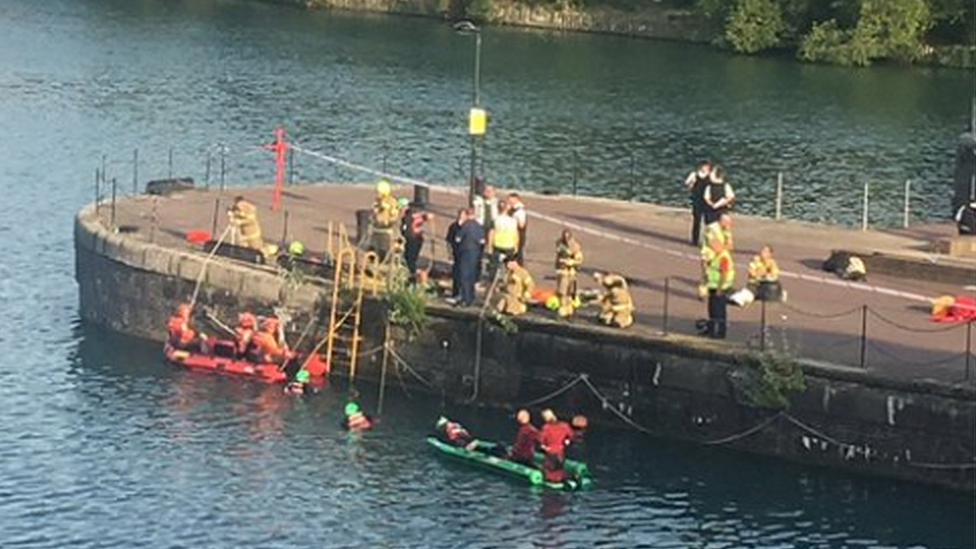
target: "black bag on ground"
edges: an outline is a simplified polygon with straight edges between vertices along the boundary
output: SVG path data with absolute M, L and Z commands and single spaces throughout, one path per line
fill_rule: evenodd
M 830 257 L 823 263 L 823 270 L 834 273 L 842 279 L 859 281 L 866 280 L 866 269 L 863 260 L 858 257 L 842 251 L 832 252 Z

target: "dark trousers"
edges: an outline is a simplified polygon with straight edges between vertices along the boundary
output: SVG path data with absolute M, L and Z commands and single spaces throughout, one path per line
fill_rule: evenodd
M 519 240 L 517 249 L 515 255 L 515 260 L 520 266 L 524 266 L 524 251 L 526 243 L 526 231 L 522 230 L 524 231 L 519 231 Z
M 708 336 L 718 339 L 723 339 L 726 337 L 727 319 L 727 297 L 725 291 L 717 289 L 709 289 L 708 298 L 708 314 L 709 318 L 708 331 Z
M 470 249 L 463 249 L 459 251 L 459 256 L 456 261 L 458 265 L 459 299 L 460 305 L 469 306 L 473 304 L 475 299 L 475 286 L 477 279 L 478 265 L 480 257 L 480 251 L 476 248 Z
M 705 206 L 703 201 L 699 200 L 693 200 L 691 205 L 692 209 L 691 243 L 696 246 L 701 245 L 700 237 L 701 235 L 701 228 L 703 223 L 704 211 Z
M 452 251 L 452 259 L 453 257 L 451 273 L 452 277 L 451 297 L 457 298 L 459 296 L 460 288 L 460 251 L 455 247 Z
M 415 275 L 417 271 L 417 266 L 420 254 L 423 244 L 423 238 L 408 238 L 405 240 L 404 255 L 404 260 L 411 278 L 412 279 Z

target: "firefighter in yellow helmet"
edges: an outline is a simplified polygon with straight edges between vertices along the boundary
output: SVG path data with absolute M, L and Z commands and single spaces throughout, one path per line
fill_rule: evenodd
M 600 300 L 601 311 L 599 317 L 600 321 L 605 325 L 626 328 L 633 324 L 633 316 L 634 306 L 632 298 L 629 292 L 627 283 L 623 276 L 615 274 L 607 274 L 595 273 L 594 276 L 601 285 L 602 289 Z
M 507 275 L 505 281 L 504 293 L 496 305 L 497 311 L 503 314 L 515 316 L 523 314 L 527 311 L 527 301 L 531 298 L 531 294 L 534 287 L 534 282 L 531 276 L 525 268 L 518 264 L 514 257 L 506 263 Z
M 228 212 L 229 221 L 235 228 L 240 238 L 240 245 L 249 248 L 261 251 L 264 247 L 261 228 L 257 218 L 257 209 L 255 205 L 249 202 L 242 196 L 237 196 Z
M 570 316 L 574 313 L 575 307 L 576 282 L 577 272 L 583 261 L 583 253 L 580 245 L 570 230 L 565 229 L 556 243 L 556 261 L 557 282 L 556 295 L 559 301 L 558 316 L 565 318 Z
M 378 254 L 381 259 L 385 258 L 393 246 L 394 235 L 394 229 L 400 213 L 400 206 L 397 200 L 392 194 L 392 188 L 389 182 L 382 179 L 376 186 L 376 197 L 372 206 L 371 219 L 371 239 L 370 246 Z

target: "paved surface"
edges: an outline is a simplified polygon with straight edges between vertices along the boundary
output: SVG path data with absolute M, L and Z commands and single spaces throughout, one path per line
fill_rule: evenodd
M 866 284 L 848 284 L 819 269 L 831 249 L 846 248 L 927 257 L 928 242 L 934 237 L 951 235 L 951 226 L 925 226 L 906 231 L 861 231 L 806 223 L 737 216 L 734 225 L 738 287 L 744 286 L 748 259 L 765 243 L 773 245 L 789 297 L 786 304 L 770 304 L 766 309 L 767 345 L 811 359 L 868 369 L 878 374 L 903 379 L 935 379 L 947 382 L 976 383 L 976 332 L 973 326 L 930 322 L 928 297 L 972 293 L 975 289 L 871 274 Z M 690 214 L 680 209 L 591 198 L 522 195 L 531 214 L 527 250 L 527 266 L 539 285 L 554 287 L 554 242 L 564 225 L 574 229 L 586 255 L 584 273 L 615 270 L 630 279 L 637 310 L 637 322 L 632 331 L 694 335 L 694 322 L 705 315 L 705 304 L 697 299 L 695 288 L 700 272 L 697 249 L 688 243 Z M 223 212 L 237 193 L 261 206 L 260 220 L 267 240 L 283 239 L 286 213 L 288 238 L 299 238 L 313 254 L 324 249 L 328 221 L 342 222 L 355 234 L 355 210 L 370 207 L 372 187 L 348 185 L 287 187 L 278 213 L 270 212 L 270 188 L 231 189 L 224 192 L 192 191 L 169 197 L 134 197 L 121 200 L 116 207 L 116 225 L 130 225 L 139 228 L 132 236 L 168 246 L 189 247 L 183 237 L 189 229 L 212 229 L 216 200 L 221 200 L 217 234 L 222 232 L 226 218 Z M 438 215 L 434 229 L 438 238 L 429 240 L 422 257 L 434 253 L 439 261 L 447 258 L 443 235 L 465 198 L 454 189 L 433 188 L 430 209 Z M 729 344 L 759 347 L 762 308 L 758 303 L 744 309 L 730 307 Z M 591 322 L 595 310 L 583 308 L 572 322 Z M 579 288 L 596 287 L 591 277 L 582 275 Z M 412 187 L 401 187 L 397 195 L 412 197 Z M 109 223 L 110 207 L 103 204 L 101 215 Z M 972 266 L 976 285 L 976 257 L 965 265 Z

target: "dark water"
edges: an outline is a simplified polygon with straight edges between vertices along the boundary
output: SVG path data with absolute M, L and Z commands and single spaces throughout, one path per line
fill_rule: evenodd
M 593 432 L 590 450 L 598 486 L 587 494 L 543 494 L 433 459 L 421 439 L 441 404 L 391 389 L 382 429 L 352 440 L 335 428 L 340 394 L 330 390 L 308 400 L 287 399 L 273 388 L 170 370 L 153 347 L 79 326 L 71 244 L 71 217 L 94 193 L 91 182 L 101 154 L 106 153 L 109 173 L 129 188 L 132 149 L 140 148 L 140 179 L 167 175 L 167 149 L 173 146 L 177 172 L 202 177 L 207 147 L 228 142 L 228 179 L 268 180 L 270 161 L 248 148 L 269 138 L 272 125 L 284 122 L 306 146 L 362 162 L 430 180 L 458 180 L 458 159 L 466 155 L 462 124 L 470 81 L 471 44 L 434 22 L 321 14 L 227 1 L 0 1 L 0 129 L 3 133 L 0 295 L 3 304 L 0 340 L 8 354 L 0 375 L 0 548 L 21 547 L 974 547 L 973 498 L 930 488 L 861 478 L 615 432 Z M 808 197 L 830 194 L 814 210 L 848 201 L 844 186 L 827 186 L 856 170 L 890 181 L 907 176 L 930 182 L 929 203 L 947 202 L 934 192 L 968 101 L 973 73 L 885 68 L 858 71 L 802 66 L 779 60 L 739 59 L 684 45 L 493 30 L 485 34 L 485 100 L 494 113 L 486 170 L 532 188 L 571 178 L 566 146 L 581 148 L 581 189 L 608 194 L 624 189 L 630 148 L 640 149 L 639 170 L 654 182 L 638 189 L 647 198 L 680 201 L 674 181 L 693 159 L 706 153 L 731 165 L 743 187 L 779 169 L 801 170 L 811 175 Z M 501 412 L 447 409 L 484 434 L 507 437 L 510 428 Z M 299 158 L 302 179 L 358 179 L 360 175 Z

